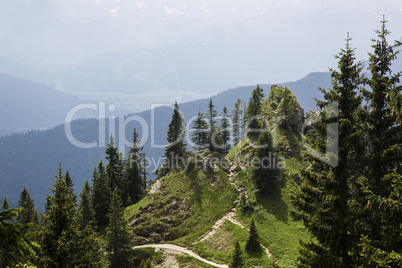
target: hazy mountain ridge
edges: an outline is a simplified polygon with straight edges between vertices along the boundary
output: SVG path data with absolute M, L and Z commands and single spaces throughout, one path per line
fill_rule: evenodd
M 84 101 L 72 95 L 55 90 L 45 84 L 21 79 L 0 73 L 0 89 L 1 95 L 0 102 L 0 113 L 2 117 L 0 124 L 0 135 L 16 132 L 44 128 L 50 128 L 63 122 L 68 111 L 74 106 Z

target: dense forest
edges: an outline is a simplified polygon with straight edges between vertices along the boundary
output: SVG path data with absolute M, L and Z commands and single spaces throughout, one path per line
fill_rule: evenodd
M 258 204 L 263 196 L 273 195 L 280 178 L 288 176 L 280 165 L 272 166 L 271 155 L 283 156 L 286 160 L 286 170 L 299 169 L 293 179 L 297 184 L 290 196 L 291 208 L 285 209 L 286 219 L 288 211 L 292 221 L 301 222 L 309 236 L 300 238 L 299 252 L 294 261 L 298 267 L 402 267 L 402 231 L 400 223 L 402 207 L 402 100 L 401 72 L 393 73 L 391 67 L 399 52 L 400 42 L 389 43 L 386 21 L 382 21 L 366 66 L 356 60 L 352 40 L 347 36 L 345 47 L 335 56 L 338 61 L 337 69 L 330 70 L 332 86 L 328 89 L 319 88 L 320 98 L 316 99 L 317 110 L 305 113 L 289 87 L 272 86 L 267 99 L 261 86 L 253 88 L 247 105 L 239 97 L 233 104 L 218 111 L 211 97 L 201 113 L 200 108 L 190 130 L 186 129 L 186 123 L 179 105 L 175 103 L 166 133 L 167 145 L 164 150 L 164 161 L 155 173 L 156 181 L 152 182 L 147 171 L 146 151 L 141 145 L 140 133 L 134 127 L 128 154 L 124 157 L 115 144 L 115 137 L 111 134 L 103 156 L 95 167 L 85 167 L 92 171 L 92 181 L 86 180 L 78 196 L 74 190 L 74 179 L 61 163 L 55 173 L 53 186 L 43 209 L 36 209 L 28 187 L 22 187 L 17 209 L 11 209 L 6 196 L 2 201 L 0 216 L 0 266 L 49 267 L 153 267 L 160 257 L 156 251 L 132 246 L 151 242 L 172 241 L 190 247 L 198 252 L 206 251 L 196 243 L 200 230 L 180 228 L 180 221 L 194 227 L 202 221 L 202 211 L 214 206 L 215 212 L 229 210 L 238 193 L 230 189 L 234 171 L 244 175 L 249 170 L 250 181 L 239 187 L 255 189 L 246 193 L 239 190 L 241 197 L 236 205 L 242 218 L 247 218 L 248 231 L 243 240 L 237 238 L 227 255 L 220 256 L 222 262 L 232 267 L 252 267 L 253 261 L 265 267 L 282 267 L 279 253 L 272 249 L 274 254 L 267 260 L 262 258 L 263 247 L 269 252 L 263 228 Z M 176 203 L 176 195 L 189 193 L 175 192 L 166 185 L 169 179 L 178 180 L 187 178 L 191 196 Z M 261 160 L 258 165 L 243 162 L 232 169 L 221 164 L 231 160 L 236 151 L 244 158 L 250 156 Z M 294 133 L 300 136 L 308 149 L 301 150 L 298 146 L 281 146 L 281 136 L 291 140 Z M 153 189 L 159 180 L 172 195 L 164 197 L 161 192 L 151 198 L 150 185 Z M 300 153 L 303 166 L 290 166 L 296 153 Z M 217 201 L 208 204 L 201 202 L 211 191 Z M 153 213 L 161 213 L 159 218 L 146 217 L 150 212 L 146 208 L 154 209 Z M 180 207 L 172 217 L 168 212 L 173 207 Z M 162 201 L 153 207 L 148 205 L 156 200 Z M 184 139 L 188 133 L 191 140 Z

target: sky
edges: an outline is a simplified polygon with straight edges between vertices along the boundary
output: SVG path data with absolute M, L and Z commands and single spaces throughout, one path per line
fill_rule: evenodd
M 387 26 L 391 33 L 389 40 L 401 39 L 402 32 L 402 3 L 398 0 L 249 0 L 245 1 L 209 0 L 64 0 L 3 0 L 0 14 L 0 56 L 13 60 L 26 67 L 63 79 L 61 74 L 97 57 L 107 65 L 104 53 L 110 51 L 142 49 L 142 53 L 147 53 L 159 57 L 163 49 L 167 54 L 166 66 L 153 76 L 146 72 L 130 73 L 132 79 L 140 77 L 152 86 L 160 87 L 154 92 L 171 91 L 172 87 L 164 87 L 155 82 L 162 76 L 182 81 L 174 84 L 181 93 L 189 91 L 215 93 L 231 87 L 261 83 L 277 83 L 297 80 L 311 72 L 325 71 L 337 64 L 333 56 L 344 46 L 344 40 L 349 31 L 358 59 L 365 60 L 371 44 L 369 40 L 376 37 L 374 30 L 380 27 L 380 21 L 384 14 L 389 22 Z M 136 60 L 140 66 L 149 61 L 147 57 Z M 87 91 L 84 87 L 78 89 L 62 88 L 66 90 Z M 190 64 L 195 64 L 194 73 L 190 73 Z M 202 80 L 217 81 L 203 85 Z M 198 73 L 201 81 L 196 79 Z M 188 82 L 184 77 L 190 77 Z

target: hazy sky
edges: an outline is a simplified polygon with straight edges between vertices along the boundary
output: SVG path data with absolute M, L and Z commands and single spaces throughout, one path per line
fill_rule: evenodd
M 336 62 L 333 57 L 343 46 L 346 33 L 350 32 L 358 59 L 365 59 L 371 44 L 369 40 L 375 36 L 374 30 L 380 26 L 379 22 L 384 14 L 389 21 L 388 28 L 392 33 L 390 40 L 399 39 L 402 35 L 402 3 L 398 0 L 270 0 L 250 0 L 244 1 L 222 0 L 139 0 L 2 0 L 0 14 L 0 54 L 19 62 L 28 67 L 50 73 L 80 61 L 93 54 L 111 50 L 151 47 L 174 47 L 178 55 L 184 46 L 202 49 L 202 59 L 210 52 L 211 59 L 216 59 L 218 67 L 221 61 L 233 61 L 231 65 L 235 64 L 238 56 L 238 72 L 243 78 L 227 84 L 227 88 L 236 85 L 295 80 L 312 71 L 325 71 Z M 226 55 L 222 55 L 226 51 L 231 51 Z M 262 70 L 259 74 L 255 69 Z M 197 64 L 197 59 L 191 59 Z

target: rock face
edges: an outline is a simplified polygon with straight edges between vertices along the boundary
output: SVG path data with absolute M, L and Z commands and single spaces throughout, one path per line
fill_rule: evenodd
M 191 216 L 190 207 L 181 200 L 178 200 L 171 196 L 162 203 L 148 205 L 144 208 L 131 219 L 130 224 L 136 235 L 134 243 L 136 245 L 140 245 L 148 243 L 159 243 L 162 239 L 169 240 L 175 239 L 175 234 L 170 231 L 172 227 L 178 226 L 184 220 Z

